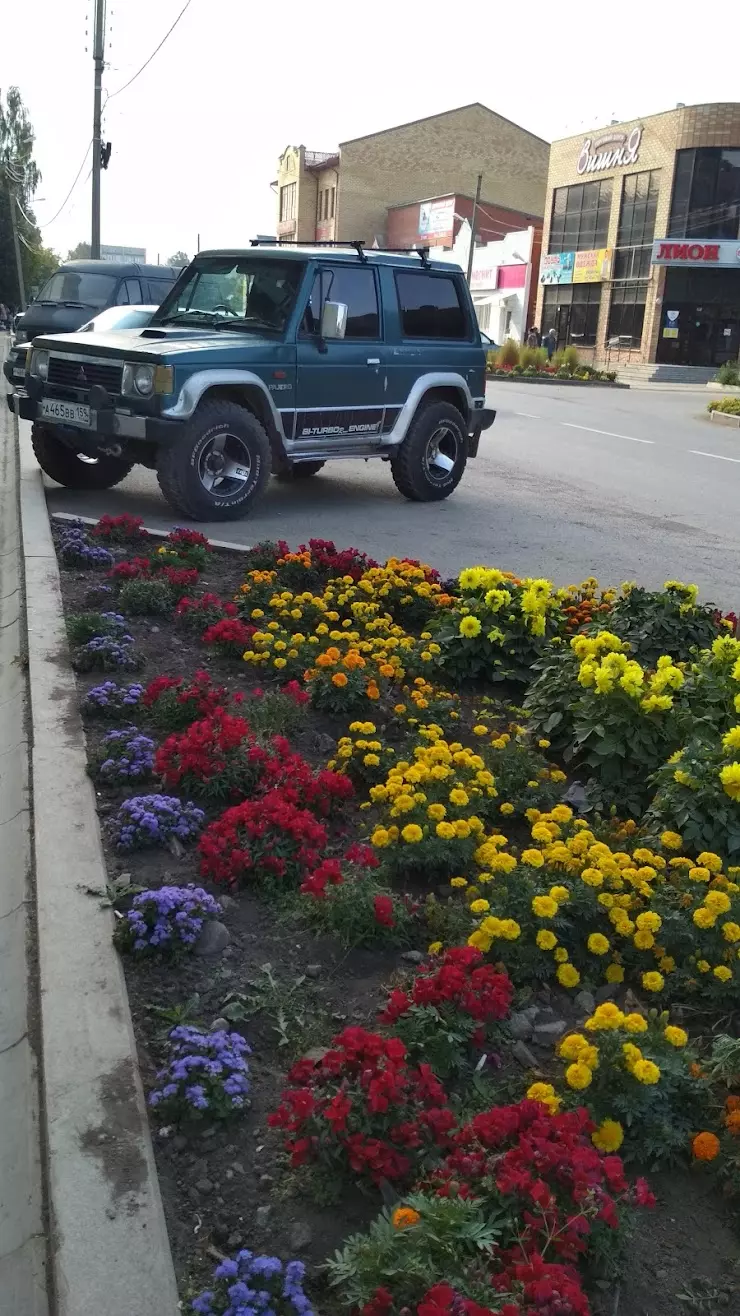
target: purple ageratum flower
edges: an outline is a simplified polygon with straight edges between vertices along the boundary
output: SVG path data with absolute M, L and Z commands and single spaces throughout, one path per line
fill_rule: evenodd
M 190 801 L 182 802 L 176 797 L 155 794 L 132 797 L 123 802 L 113 822 L 113 833 L 119 850 L 169 844 L 170 837 L 174 836 L 184 843 L 194 840 L 201 832 L 205 816 L 203 811 Z
M 95 544 L 91 543 L 81 523 L 71 523 L 60 536 L 59 547 L 59 555 L 65 565 L 108 570 L 114 563 L 114 556 L 109 550 Z
M 139 683 L 133 683 L 127 686 L 119 686 L 115 681 L 107 681 L 88 690 L 83 702 L 83 710 L 89 714 L 114 720 L 122 715 L 130 717 L 130 710 L 139 706 L 145 687 Z
M 206 1110 L 214 1118 L 225 1118 L 242 1110 L 249 1090 L 249 1070 L 246 1055 L 250 1054 L 250 1048 L 242 1035 L 221 1030 L 207 1033 L 188 1025 L 181 1025 L 171 1031 L 169 1037 L 171 1052 L 169 1063 L 157 1073 L 157 1081 L 162 1085 L 149 1095 L 149 1105 L 167 1108 L 167 1117 L 176 1121 L 196 1117 Z
M 117 937 L 120 945 L 134 953 L 155 952 L 175 954 L 193 949 L 207 919 L 218 916 L 222 912 L 220 904 L 202 888 L 191 884 L 185 887 L 165 886 L 157 890 L 147 890 L 136 895 L 131 908 L 122 922 Z
M 87 643 L 76 648 L 72 656 L 72 665 L 75 670 L 83 672 L 95 670 L 112 671 L 121 669 L 138 670 L 142 665 L 142 658 L 133 648 L 133 637 L 127 634 L 93 636 Z
M 214 1270 L 212 1287 L 204 1291 L 192 1301 L 191 1310 L 201 1316 L 300 1316 L 315 1316 L 310 1302 L 303 1290 L 306 1269 L 300 1261 L 292 1261 L 284 1264 L 279 1258 L 255 1255 L 247 1249 L 243 1249 L 232 1259 L 223 1260 Z
M 129 726 L 122 729 L 109 731 L 104 737 L 98 761 L 92 768 L 92 775 L 104 781 L 115 784 L 149 779 L 153 774 L 154 767 L 155 741 L 141 734 L 135 726 Z

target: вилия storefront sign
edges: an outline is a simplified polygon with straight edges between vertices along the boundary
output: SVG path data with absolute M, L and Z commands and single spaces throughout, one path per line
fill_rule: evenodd
M 587 138 L 584 142 L 576 167 L 579 175 L 595 172 L 636 163 L 638 159 L 642 133 L 642 126 L 636 126 L 628 135 L 621 132 L 606 133 L 595 139 Z

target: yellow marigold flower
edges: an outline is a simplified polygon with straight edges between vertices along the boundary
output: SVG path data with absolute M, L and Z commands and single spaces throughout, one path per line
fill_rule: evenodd
M 625 1015 L 623 1023 L 623 1027 L 630 1033 L 641 1033 L 647 1031 L 648 1027 L 647 1021 L 644 1016 L 636 1012 L 633 1012 Z
M 707 961 L 702 959 L 697 961 L 696 965 L 697 971 L 703 974 L 710 972 L 711 966 Z
M 503 802 L 499 807 L 500 813 L 506 816 L 510 815 L 514 813 L 514 805 L 508 802 Z
M 643 973 L 641 981 L 644 988 L 649 991 L 658 992 L 662 990 L 664 985 L 664 980 L 663 975 L 656 971 L 650 971 Z
M 701 852 L 697 859 L 697 864 L 701 865 L 709 869 L 712 874 L 717 874 L 722 871 L 723 863 L 719 855 L 713 852 Z
M 416 824 L 411 823 L 406 825 L 401 832 L 401 836 L 404 841 L 408 843 L 419 843 L 423 838 L 423 832 L 421 827 Z
M 382 848 L 388 845 L 390 841 L 389 833 L 385 828 L 379 827 L 372 833 L 371 840 L 371 844 L 377 848 Z
M 550 929 L 540 929 L 536 935 L 536 943 L 539 949 L 547 951 L 552 950 L 557 944 L 557 937 Z
M 611 1154 L 617 1151 L 623 1142 L 624 1135 L 622 1125 L 617 1121 L 606 1117 L 591 1136 L 591 1141 L 596 1148 L 604 1153 Z
M 610 948 L 610 944 L 607 938 L 602 934 L 597 932 L 590 935 L 587 942 L 587 948 L 592 954 L 601 955 L 606 954 Z
M 589 1067 L 579 1062 L 576 1062 L 568 1066 L 565 1072 L 565 1077 L 566 1081 L 570 1087 L 576 1090 L 582 1090 L 588 1087 L 592 1080 L 592 1072 Z
M 459 807 L 465 807 L 469 802 L 469 797 L 466 791 L 459 788 L 456 788 L 449 792 L 449 799 L 451 803 Z
M 558 906 L 556 901 L 548 896 L 536 896 L 532 899 L 531 906 L 533 912 L 537 917 L 544 918 L 552 918 L 556 916 L 558 911 Z
M 722 925 L 722 933 L 725 940 L 731 943 L 737 942 L 740 938 L 740 925 L 734 922 L 727 922 Z
M 438 955 L 441 951 L 443 946 L 442 942 L 438 940 L 430 943 L 427 949 L 429 954 L 434 955 Z
M 719 980 L 723 982 L 727 981 L 732 978 L 732 971 L 728 966 L 720 964 L 713 969 L 713 975 Z
M 643 1058 L 641 1050 L 637 1046 L 632 1043 L 624 1043 L 622 1049 L 627 1068 L 631 1070 L 632 1066 Z
M 640 1082 L 646 1085 L 653 1085 L 659 1081 L 661 1074 L 659 1067 L 651 1060 L 643 1058 L 634 1062 L 631 1071 L 634 1077 Z
M 437 837 L 444 840 L 449 840 L 454 839 L 456 835 L 454 826 L 448 822 L 442 821 L 437 824 L 435 830 Z
M 740 799 L 740 763 L 735 761 L 730 764 L 722 768 L 719 775 L 725 793 L 732 799 Z
M 723 737 L 722 742 L 723 748 L 727 750 L 740 748 L 740 726 L 735 726 L 728 731 Z
M 428 806 L 427 811 L 427 816 L 431 819 L 437 822 L 443 820 L 446 815 L 446 807 L 440 803 L 435 803 Z
M 373 753 L 367 753 L 363 759 L 363 765 L 370 767 L 375 767 L 380 765 L 380 759 L 378 755 Z
M 521 929 L 519 924 L 513 919 L 506 919 L 501 922 L 500 933 L 506 940 L 517 940 L 521 934 Z
M 576 968 L 569 963 L 561 963 L 558 968 L 556 976 L 560 984 L 566 988 L 572 988 L 578 985 L 580 981 L 580 974 Z
M 523 851 L 521 855 L 522 862 L 534 868 L 538 868 L 544 865 L 544 859 L 541 851 L 531 848 Z
M 483 736 L 488 734 L 489 728 L 482 724 L 475 724 L 472 729 L 473 733 L 477 736 Z
M 554 953 L 554 957 L 555 961 L 561 964 L 565 963 L 568 959 L 568 952 L 564 947 L 558 946 Z
M 604 875 L 596 868 L 589 867 L 583 869 L 580 875 L 582 881 L 587 885 L 594 887 L 598 887 L 602 885 L 604 881 Z
M 709 871 L 706 867 L 700 866 L 692 866 L 689 870 L 689 878 L 694 881 L 708 882 L 711 876 Z
M 674 1025 L 668 1025 L 664 1030 L 664 1037 L 670 1044 L 677 1048 L 682 1048 L 688 1043 L 688 1033 L 683 1029 Z
M 559 904 L 563 903 L 569 900 L 570 896 L 570 892 L 565 886 L 559 885 L 551 886 L 548 895 Z
M 607 982 L 612 983 L 621 983 L 624 979 L 624 970 L 621 965 L 612 962 L 607 968 L 605 976 Z
M 506 853 L 493 855 L 489 862 L 488 866 L 493 872 L 506 873 L 512 872 L 517 866 L 517 860 L 513 855 Z
M 587 1039 L 581 1034 L 577 1033 L 573 1033 L 566 1036 L 561 1042 L 558 1048 L 558 1053 L 561 1058 L 565 1060 L 572 1061 L 578 1060 L 582 1054 L 590 1049 L 590 1045 Z
M 730 899 L 724 891 L 714 889 L 707 892 L 704 900 L 704 904 L 714 915 L 725 913 L 731 908 L 731 903 Z
M 473 914 L 481 914 L 487 912 L 490 908 L 490 903 L 484 899 L 475 899 L 470 905 L 470 909 Z
M 645 911 L 636 917 L 635 922 L 638 929 L 642 931 L 645 930 L 652 932 L 659 930 L 662 924 L 662 920 L 659 914 L 652 911 Z
M 586 1029 L 590 1031 L 615 1030 L 622 1026 L 624 1019 L 624 1014 L 614 1002 L 608 1001 L 599 1005 L 585 1024 Z
M 560 783 L 566 781 L 566 774 L 560 769 L 550 769 L 550 780 L 554 783 Z
M 458 888 L 458 889 L 467 887 L 468 884 L 467 879 L 461 876 L 457 876 L 450 879 L 450 885 L 454 888 Z
M 471 835 L 471 828 L 469 822 L 465 819 L 457 819 L 453 824 L 454 831 L 456 836 L 461 839 L 465 839 Z
M 655 939 L 652 933 L 647 930 L 639 930 L 634 934 L 633 941 L 636 948 L 642 950 L 646 950 L 652 948 L 655 943 Z
M 702 906 L 695 910 L 692 916 L 692 920 L 696 926 L 704 930 L 714 927 L 718 916 L 709 908 Z

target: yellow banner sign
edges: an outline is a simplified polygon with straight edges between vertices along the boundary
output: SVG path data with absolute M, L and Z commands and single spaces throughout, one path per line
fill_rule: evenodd
M 601 282 L 609 277 L 611 266 L 611 249 L 598 249 L 597 250 L 576 252 L 572 279 L 573 283 L 592 283 Z

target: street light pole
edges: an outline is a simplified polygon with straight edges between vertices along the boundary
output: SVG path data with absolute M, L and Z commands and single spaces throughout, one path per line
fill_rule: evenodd
M 470 288 L 472 273 L 473 261 L 475 246 L 475 227 L 476 223 L 478 206 L 479 206 L 483 175 L 479 174 L 477 178 L 476 192 L 472 212 L 470 245 L 467 269 L 467 283 Z
M 102 78 L 104 66 L 105 23 L 105 0 L 96 0 L 93 55 L 94 63 L 94 109 L 92 155 L 92 212 L 91 235 L 91 259 L 100 259 L 101 168 L 102 160 L 101 125 Z
M 26 304 L 25 289 L 16 212 L 17 203 L 16 196 L 8 180 L 9 199 L 11 224 L 14 246 L 20 306 L 21 310 L 25 312 Z

